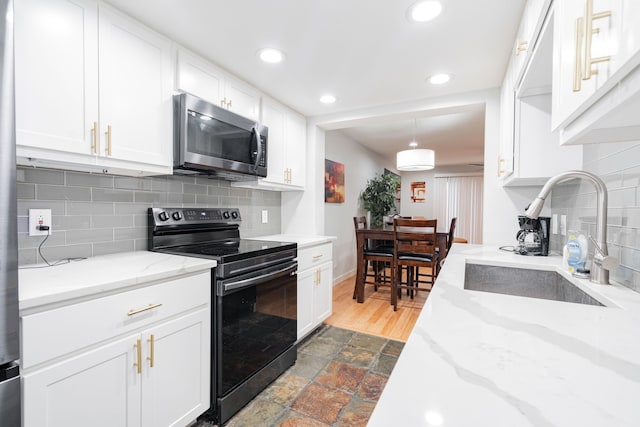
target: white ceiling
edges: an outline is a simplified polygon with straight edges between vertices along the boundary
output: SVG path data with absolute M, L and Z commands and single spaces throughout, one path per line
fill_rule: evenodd
M 442 0 L 443 12 L 435 21 L 414 24 L 406 19 L 406 11 L 416 0 L 106 0 L 111 4 L 210 60 L 308 117 L 331 114 L 497 87 L 501 84 L 525 0 Z M 419 119 L 416 137 L 422 148 L 435 148 L 437 164 L 481 163 L 481 158 L 462 155 L 460 148 L 481 154 L 484 126 L 476 105 L 468 111 Z M 406 148 L 412 136 L 412 120 L 405 119 L 345 130 L 350 136 L 384 155 Z M 263 47 L 277 47 L 285 52 L 286 60 L 278 65 L 259 62 L 256 52 Z M 453 74 L 453 80 L 445 85 L 433 86 L 425 82 L 429 76 L 441 72 Z M 339 100 L 333 105 L 322 105 L 318 100 L 323 93 L 333 93 Z

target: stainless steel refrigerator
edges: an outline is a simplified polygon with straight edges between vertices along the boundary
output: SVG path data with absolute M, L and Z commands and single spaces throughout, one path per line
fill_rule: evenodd
M 20 405 L 19 344 L 17 227 L 15 139 L 14 76 L 13 4 L 13 0 L 0 0 L 0 172 L 0 343 L 0 426 L 19 427 L 21 414 Z

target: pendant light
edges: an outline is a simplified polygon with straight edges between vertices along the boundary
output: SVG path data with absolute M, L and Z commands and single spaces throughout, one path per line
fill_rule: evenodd
M 396 159 L 396 168 L 400 171 L 420 171 L 433 169 L 435 166 L 435 154 L 433 150 L 429 149 L 417 149 L 417 144 L 415 136 L 416 123 L 416 119 L 414 119 L 413 128 L 413 141 L 409 144 L 411 149 L 398 152 Z

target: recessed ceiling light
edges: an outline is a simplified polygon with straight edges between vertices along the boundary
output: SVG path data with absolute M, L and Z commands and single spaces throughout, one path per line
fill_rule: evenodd
M 417 147 L 418 145 L 418 143 L 414 141 L 413 141 L 409 143 L 409 146 L 413 148 Z
M 423 1 L 413 4 L 408 10 L 407 14 L 410 20 L 417 22 L 424 22 L 429 21 L 435 18 L 440 14 L 442 10 L 442 6 L 439 1 Z
M 331 104 L 336 102 L 336 98 L 334 95 L 328 94 L 326 94 L 320 97 L 320 102 L 326 104 Z
M 277 63 L 281 62 L 284 58 L 283 52 L 277 49 L 271 48 L 263 48 L 258 53 L 259 58 L 264 62 L 269 63 Z
M 435 74 L 428 78 L 429 83 L 436 85 L 442 84 L 446 83 L 451 80 L 451 76 L 448 74 L 443 73 L 441 74 Z

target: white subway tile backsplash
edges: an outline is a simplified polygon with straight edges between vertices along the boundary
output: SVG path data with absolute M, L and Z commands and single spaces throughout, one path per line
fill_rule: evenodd
M 608 194 L 608 220 L 607 239 L 610 255 L 618 257 L 622 265 L 611 272 L 611 279 L 640 293 L 640 141 L 631 142 L 584 145 L 583 160 L 584 170 L 598 175 L 607 184 Z M 569 185 L 558 187 L 562 190 L 552 192 L 551 207 L 553 213 L 567 213 L 570 227 L 592 235 L 595 234 L 596 195 L 592 184 L 585 181 L 572 189 Z M 564 244 L 563 237 L 552 236 L 551 243 L 552 249 L 559 250 Z M 573 194 L 567 192 L 567 190 L 574 190 Z
M 18 167 L 16 176 L 18 182 L 28 182 L 37 184 L 39 183 L 57 185 L 64 185 L 64 172 L 60 170 L 54 170 L 34 168 L 28 168 Z
M 91 191 L 93 201 L 101 201 L 124 202 L 133 202 L 133 195 L 130 191 L 99 188 L 92 188 L 92 193 Z
M 91 201 L 91 189 L 82 187 L 70 187 L 53 185 L 37 184 L 36 187 L 36 198 L 39 200 L 64 200 L 87 201 Z
M 189 207 L 240 207 L 243 220 L 240 227 L 240 234 L 247 237 L 281 233 L 280 214 L 281 193 L 256 190 L 231 188 L 229 182 L 198 176 L 171 176 L 132 178 L 68 171 L 18 167 L 18 240 L 20 265 L 44 263 L 37 255 L 37 248 L 43 239 L 28 236 L 28 209 L 39 208 L 52 209 L 53 232 L 43 246 L 43 252 L 50 262 L 70 257 L 84 257 L 135 250 L 147 250 L 147 209 L 153 206 Z M 269 224 L 261 224 L 261 209 L 269 209 Z
M 75 172 L 68 172 L 64 175 L 66 176 L 65 184 L 68 186 L 93 187 L 108 188 L 114 189 L 114 178 L 115 177 L 101 174 L 95 174 Z

